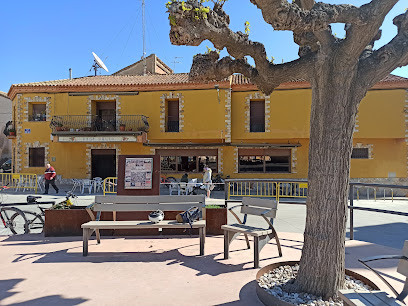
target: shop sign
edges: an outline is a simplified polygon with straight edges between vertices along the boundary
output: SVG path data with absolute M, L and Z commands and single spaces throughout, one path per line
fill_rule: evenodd
M 131 135 L 127 136 L 58 136 L 58 141 L 61 142 L 138 142 L 138 140 L 137 136 Z

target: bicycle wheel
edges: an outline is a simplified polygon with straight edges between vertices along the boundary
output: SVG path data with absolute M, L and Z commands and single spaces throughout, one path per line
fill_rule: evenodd
M 3 207 L 0 212 L 1 213 L 6 224 L 5 224 L 10 230 L 13 234 L 26 234 L 29 232 L 27 219 L 26 218 L 24 214 L 20 209 L 13 207 Z
M 28 229 L 31 234 L 32 229 L 33 230 L 38 229 L 42 230 L 39 232 L 42 233 L 44 228 L 44 220 L 41 215 L 34 212 L 28 211 L 23 211 L 26 217 L 28 224 Z

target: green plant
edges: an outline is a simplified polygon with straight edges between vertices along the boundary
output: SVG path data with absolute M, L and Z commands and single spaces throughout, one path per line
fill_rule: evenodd
M 211 209 L 222 209 L 226 207 L 223 205 L 217 205 L 213 204 L 211 205 L 206 205 L 205 208 L 208 209 L 206 208 Z
M 71 209 L 72 203 L 70 200 L 66 200 L 60 203 L 54 204 L 51 208 L 51 209 L 60 210 Z

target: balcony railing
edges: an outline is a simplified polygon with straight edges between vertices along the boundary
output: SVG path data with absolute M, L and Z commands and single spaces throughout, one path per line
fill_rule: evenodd
M 119 119 L 115 116 L 83 115 L 65 115 L 63 116 L 53 116 L 50 125 L 53 133 L 58 132 L 100 132 L 124 132 L 128 133 L 133 132 L 138 132 L 142 131 L 147 132 L 149 128 L 148 117 L 141 115 L 121 115 Z

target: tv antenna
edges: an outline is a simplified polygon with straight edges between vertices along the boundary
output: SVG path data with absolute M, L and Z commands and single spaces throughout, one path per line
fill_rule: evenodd
M 97 74 L 97 69 L 101 68 L 108 72 L 109 72 L 108 69 L 101 59 L 93 52 L 92 53 L 92 54 L 94 58 L 94 64 L 93 64 L 91 69 L 94 69 L 95 73 L 95 77 Z
M 147 72 L 146 54 L 145 41 L 145 0 L 142 0 L 142 26 L 143 44 L 143 53 L 142 57 L 143 61 L 143 75 L 145 76 Z
M 173 63 L 173 67 L 174 67 L 173 71 L 175 71 L 176 64 L 179 63 L 181 63 L 176 60 L 181 58 L 183 57 L 179 57 L 175 56 L 174 59 L 175 60 L 171 63 Z

